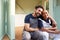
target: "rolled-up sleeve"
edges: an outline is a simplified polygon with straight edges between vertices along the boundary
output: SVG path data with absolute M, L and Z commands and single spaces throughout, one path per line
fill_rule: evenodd
M 30 20 L 29 16 L 26 16 L 24 20 L 24 23 L 30 23 L 29 18 Z

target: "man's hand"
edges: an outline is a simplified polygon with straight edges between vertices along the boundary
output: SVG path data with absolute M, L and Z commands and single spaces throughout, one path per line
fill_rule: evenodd
M 35 31 L 38 31 L 40 29 L 36 28 L 35 27 Z

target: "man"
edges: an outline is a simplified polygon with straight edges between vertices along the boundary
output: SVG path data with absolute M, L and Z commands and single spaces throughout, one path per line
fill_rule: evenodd
M 25 20 L 25 24 L 23 34 L 23 39 L 21 40 L 31 40 L 31 38 L 34 40 L 49 40 L 48 37 L 49 39 L 49 34 L 46 32 L 41 32 L 38 28 L 38 17 L 42 18 L 41 14 L 42 12 L 43 10 L 44 12 L 44 8 L 42 6 L 38 5 L 37 7 L 36 5 L 34 12 L 33 13 L 26 16 L 24 22 Z M 55 24 L 55 21 L 50 17 L 52 20 L 52 22 L 53 20 Z
M 43 32 L 47 31 L 46 32 L 50 33 L 50 37 L 53 37 L 54 39 L 55 40 L 60 40 L 60 31 L 58 29 L 57 31 L 56 25 L 55 27 L 52 23 L 52 20 L 48 17 L 48 13 L 46 9 L 45 12 L 44 10 L 42 14 L 43 18 L 44 19 L 39 18 L 38 22 L 39 26 L 38 24 L 39 29 L 43 31 Z

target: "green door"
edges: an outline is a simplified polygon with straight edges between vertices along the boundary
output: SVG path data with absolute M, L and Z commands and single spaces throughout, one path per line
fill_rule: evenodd
M 53 10 L 54 14 L 53 12 L 54 16 L 54 20 L 55 19 L 57 23 L 58 29 L 60 29 L 60 0 L 54 0 L 53 4 L 54 2 Z
M 7 3 L 8 8 L 7 11 L 7 21 L 8 19 L 7 24 L 7 35 L 9 36 L 10 40 L 15 40 L 15 0 L 8 0 Z
M 2 0 L 0 0 L 0 40 L 2 40 L 2 39 L 5 34 L 5 25 L 4 22 L 5 24 L 4 18 L 5 20 L 4 15 L 4 1 Z
M 15 6 L 14 5 L 15 4 L 15 0 L 0 0 L 0 40 L 2 40 L 3 37 L 4 37 L 5 34 L 7 34 L 9 36 L 10 40 L 14 40 L 15 39 L 15 28 L 14 27 L 15 27 L 15 23 L 14 22 L 15 22 L 15 19 L 14 19 L 16 17 L 14 16 L 15 12 L 14 12 L 15 9 L 14 9 Z M 14 4 L 10 4 L 14 2 Z M 13 6 L 14 6 L 14 7 Z M 13 8 L 12 8 L 13 7 Z

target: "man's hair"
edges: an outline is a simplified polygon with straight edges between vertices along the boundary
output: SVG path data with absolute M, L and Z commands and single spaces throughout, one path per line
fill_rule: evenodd
M 36 8 L 34 9 L 42 8 L 44 10 L 43 6 L 39 5 L 38 5 L 34 7 Z

